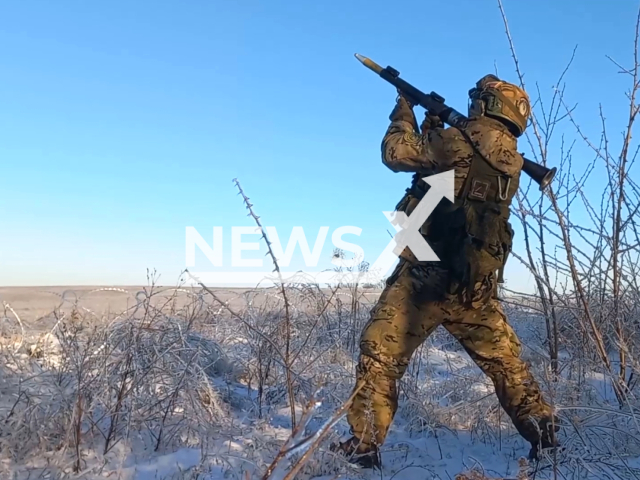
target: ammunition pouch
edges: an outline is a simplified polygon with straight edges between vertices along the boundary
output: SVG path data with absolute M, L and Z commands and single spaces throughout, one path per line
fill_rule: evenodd
M 497 273 L 499 281 L 502 281 L 502 273 L 512 246 L 513 236 L 513 230 L 505 215 L 501 214 L 500 208 L 491 208 L 491 204 L 485 206 L 489 208 L 478 208 L 479 206 L 463 207 L 466 219 L 466 227 L 463 237 L 458 262 L 453 262 L 454 277 L 472 290 L 477 282 L 481 282 L 493 274 Z
M 414 174 L 411 187 L 406 189 L 405 194 L 398 204 L 396 205 L 395 210 L 399 212 L 403 212 L 410 215 L 417 205 L 427 192 L 429 186 L 422 181 L 420 174 Z M 421 228 L 421 233 L 425 236 L 427 233 L 427 229 L 429 222 L 428 218 Z

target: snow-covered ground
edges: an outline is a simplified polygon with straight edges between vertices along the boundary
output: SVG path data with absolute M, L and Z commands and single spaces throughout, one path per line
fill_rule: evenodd
M 255 292 L 238 293 L 230 310 L 220 306 L 210 295 L 181 292 L 181 305 L 169 301 L 153 304 L 139 296 L 137 308 L 109 315 L 83 310 L 81 299 L 77 308 L 48 321 L 47 335 L 31 336 L 37 327 L 22 320 L 23 335 L 11 310 L 5 310 L 0 387 L 0 472 L 2 478 L 21 479 L 33 478 L 188 479 L 261 478 L 291 434 L 291 415 L 284 364 L 287 330 L 282 298 L 275 290 L 257 302 Z M 346 479 L 453 479 L 462 472 L 483 471 L 487 478 L 586 479 L 640 478 L 640 431 L 631 407 L 618 408 L 605 373 L 583 359 L 563 356 L 563 379 L 551 383 L 544 347 L 544 323 L 528 311 L 508 309 L 510 320 L 525 346 L 524 354 L 549 397 L 557 407 L 563 424 L 561 439 L 568 449 L 550 460 L 526 467 L 519 478 L 519 466 L 530 450 L 499 406 L 491 383 L 447 333 L 439 330 L 418 350 L 401 385 L 401 405 L 382 452 L 383 472 L 367 471 L 349 465 L 330 451 L 328 445 L 348 436 L 348 426 L 342 417 L 322 441 L 295 478 L 328 480 L 338 475 Z M 353 385 L 358 336 L 372 303 L 353 292 L 331 293 L 295 288 L 289 294 L 291 380 L 296 398 L 296 418 L 307 426 L 300 437 L 318 432 L 348 397 Z M 269 478 L 282 480 L 304 449 L 280 461 Z M 306 418 L 303 411 L 310 402 L 316 406 Z

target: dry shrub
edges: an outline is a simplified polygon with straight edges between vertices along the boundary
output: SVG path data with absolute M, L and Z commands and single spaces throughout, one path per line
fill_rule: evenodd
M 142 443 L 156 451 L 184 446 L 199 446 L 228 420 L 229 408 L 222 400 L 215 384 L 220 377 L 238 374 L 214 341 L 193 330 L 193 324 L 186 319 L 158 313 L 150 314 L 150 309 L 143 315 L 126 317 L 111 323 L 106 319 L 96 320 L 91 316 L 80 318 L 78 313 L 57 323 L 56 328 L 16 354 L 6 348 L 2 350 L 0 394 L 0 449 L 2 457 L 11 464 L 45 465 L 78 472 L 86 462 L 85 457 L 108 454 L 122 442 L 130 449 Z

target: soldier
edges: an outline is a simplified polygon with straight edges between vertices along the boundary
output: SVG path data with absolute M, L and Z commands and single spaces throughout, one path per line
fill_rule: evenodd
M 518 187 L 523 158 L 517 151 L 517 138 L 524 134 L 530 114 L 530 100 L 523 90 L 492 75 L 486 75 L 469 92 L 469 125 L 464 131 L 453 127 L 445 128 L 439 118 L 426 115 L 419 132 L 411 103 L 400 94 L 389 118 L 391 122 L 382 142 L 382 162 L 394 172 L 415 172 L 412 185 L 395 209 L 410 214 L 429 187 L 420 177 L 455 169 L 455 202 L 442 200 L 420 230 L 439 258 L 440 262 L 420 262 L 406 247 L 361 335 L 357 380 L 364 385 L 355 397 L 347 416 L 353 437 L 338 446 L 338 451 L 365 467 L 380 467 L 379 448 L 384 441 L 397 409 L 397 382 L 404 375 L 413 353 L 440 324 L 445 327 L 460 343 L 483 372 L 491 378 L 500 403 L 518 431 L 531 445 L 530 459 L 538 458 L 539 449 L 557 446 L 558 419 L 542 395 L 538 384 L 521 358 L 521 344 L 508 322 L 497 298 L 497 283 L 502 283 L 502 271 L 512 244 L 513 231 L 509 222 L 511 200 Z

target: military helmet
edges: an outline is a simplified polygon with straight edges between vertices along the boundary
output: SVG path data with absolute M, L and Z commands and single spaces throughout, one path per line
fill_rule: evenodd
M 506 124 L 513 134 L 517 137 L 521 136 L 525 131 L 531 112 L 529 97 L 524 90 L 513 84 L 500 80 L 497 76 L 489 74 L 484 76 L 476 83 L 476 87 L 469 90 L 470 105 L 469 110 L 469 116 L 484 115 L 501 121 Z

